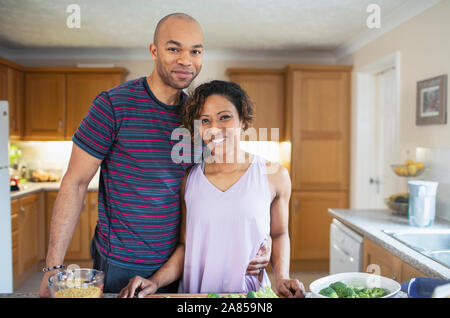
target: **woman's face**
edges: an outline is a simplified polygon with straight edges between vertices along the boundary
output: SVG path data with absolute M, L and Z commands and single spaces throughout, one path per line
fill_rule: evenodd
M 242 126 L 237 109 L 227 98 L 221 95 L 211 95 L 206 99 L 199 118 L 202 124 L 201 134 L 204 142 L 214 155 L 218 155 L 231 154 L 236 148 L 240 139 L 240 133 Z

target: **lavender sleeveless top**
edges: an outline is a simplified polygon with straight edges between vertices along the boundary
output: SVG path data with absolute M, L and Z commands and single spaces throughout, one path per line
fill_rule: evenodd
M 271 196 L 264 158 L 253 156 L 250 166 L 241 178 L 226 191 L 222 191 L 217 188 L 207 179 L 202 170 L 200 163 L 194 166 L 187 177 L 184 200 L 186 204 L 186 237 L 184 271 L 179 287 L 179 293 L 246 293 L 250 290 L 256 291 L 261 287 L 270 286 L 270 281 L 264 270 L 262 282 L 255 276 L 250 276 L 245 274 L 249 263 L 256 255 L 259 249 L 270 234 L 270 214 Z

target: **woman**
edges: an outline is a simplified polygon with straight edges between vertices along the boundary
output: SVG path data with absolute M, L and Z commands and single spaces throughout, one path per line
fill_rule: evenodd
M 210 156 L 187 172 L 181 188 L 182 216 L 179 245 L 167 262 L 153 275 L 147 279 L 139 277 L 130 281 L 127 287 L 122 290 L 119 297 L 133 297 L 137 289 L 139 298 L 154 293 L 157 289 L 181 278 L 179 292 L 184 293 L 243 293 L 271 285 L 264 269 L 258 276 L 246 275 L 247 264 L 257 253 L 268 237 L 272 238 L 272 253 L 271 260 L 277 294 L 284 297 L 304 297 L 304 286 L 297 280 L 289 278 L 289 267 L 290 243 L 288 233 L 288 207 L 291 190 L 290 178 L 286 169 L 278 164 L 273 174 L 268 172 L 269 163 L 260 157 L 247 153 L 240 148 L 239 144 L 241 133 L 250 126 L 253 116 L 253 107 L 244 91 L 235 82 L 214 81 L 201 85 L 196 89 L 183 110 L 183 125 L 193 134 L 199 133 L 210 152 Z M 199 132 L 194 131 L 195 120 L 201 120 L 201 128 Z

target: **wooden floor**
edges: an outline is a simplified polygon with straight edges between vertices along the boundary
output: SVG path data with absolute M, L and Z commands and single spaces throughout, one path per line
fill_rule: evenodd
M 43 274 L 41 270 L 44 264 L 40 264 L 42 265 L 37 267 L 40 268 L 28 278 L 22 285 L 17 288 L 14 292 L 23 293 L 37 293 L 39 290 L 43 276 Z M 291 272 L 291 278 L 297 279 L 304 284 L 306 291 L 309 291 L 309 284 L 313 281 L 321 277 L 328 275 L 328 272 Z M 84 262 L 67 262 L 69 263 L 76 264 L 83 268 L 92 268 L 92 262 L 82 261 Z M 274 282 L 273 276 L 270 272 L 269 277 L 273 285 Z

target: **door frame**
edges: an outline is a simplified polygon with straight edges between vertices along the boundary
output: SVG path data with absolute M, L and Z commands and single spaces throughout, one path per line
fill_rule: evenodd
M 369 200 L 373 187 L 368 183 L 372 175 L 370 170 L 375 161 L 365 149 L 369 147 L 374 147 L 374 127 L 373 123 L 374 111 L 374 98 L 375 94 L 374 87 L 374 79 L 376 74 L 390 68 L 395 67 L 396 77 L 396 103 L 397 107 L 396 111 L 398 122 L 396 132 L 399 143 L 400 135 L 400 119 L 401 97 L 401 55 L 398 51 L 362 67 L 355 69 L 356 79 L 356 97 L 353 118 L 353 136 L 352 173 L 352 178 L 350 196 L 350 204 L 351 208 L 371 208 Z

